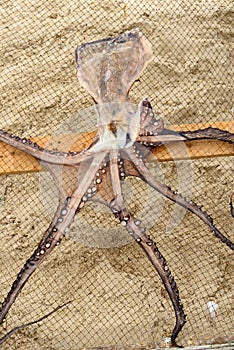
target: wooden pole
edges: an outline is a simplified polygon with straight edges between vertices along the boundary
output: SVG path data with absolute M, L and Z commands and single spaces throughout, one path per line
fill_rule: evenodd
M 226 156 L 234 156 L 234 145 L 229 143 L 216 140 L 198 140 L 196 141 L 173 142 L 157 147 L 149 158 L 149 161 L 168 161 L 184 159 L 191 159 Z M 40 163 L 33 157 L 8 145 L 3 142 L 0 142 L 0 175 L 33 172 L 41 171 Z M 92 133 L 88 133 L 67 135 L 57 135 L 31 138 L 31 140 L 41 146 L 62 151 L 75 151 L 79 152 L 90 144 L 95 134 L 93 131 Z M 179 131 L 182 130 L 191 130 L 204 129 L 210 126 L 225 130 L 234 133 L 234 121 L 228 122 L 218 122 L 211 124 L 195 124 L 175 125 L 167 128 Z

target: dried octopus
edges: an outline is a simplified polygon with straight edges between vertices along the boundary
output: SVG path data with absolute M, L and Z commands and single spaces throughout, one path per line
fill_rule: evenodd
M 210 216 L 192 201 L 187 201 L 183 196 L 164 184 L 157 181 L 146 166 L 146 158 L 153 149 L 166 142 L 206 139 L 216 139 L 234 144 L 234 134 L 215 128 L 210 127 L 203 130 L 175 132 L 165 128 L 162 120 L 156 118 L 148 99 L 143 99 L 136 110 L 133 109 L 128 96 L 129 89 L 145 68 L 152 58 L 152 48 L 150 43 L 140 30 L 134 30 L 125 33 L 116 38 L 110 38 L 83 44 L 76 49 L 77 70 L 80 83 L 93 97 L 97 113 L 97 133 L 91 145 L 86 149 L 80 152 L 62 152 L 47 150 L 25 138 L 21 138 L 0 130 L 0 140 L 35 157 L 51 174 L 59 189 L 59 203 L 51 223 L 34 252 L 26 262 L 18 274 L 8 294 L 2 304 L 0 312 L 0 324 L 2 323 L 12 305 L 27 281 L 37 268 L 61 241 L 67 230 L 73 221 L 75 216 L 83 207 L 87 201 L 99 201 L 108 207 L 132 237 L 141 247 L 158 273 L 161 279 L 173 305 L 176 321 L 171 336 L 171 346 L 176 345 L 176 338 L 186 322 L 186 318 L 180 297 L 178 288 L 165 259 L 155 243 L 147 234 L 142 222 L 131 214 L 125 204 L 122 188 L 123 181 L 129 176 L 134 176 L 139 178 L 164 196 L 177 203 L 197 216 L 208 225 L 212 233 L 228 247 L 234 251 L 234 244 L 218 230 Z M 58 174 L 62 166 L 65 181 L 61 182 Z

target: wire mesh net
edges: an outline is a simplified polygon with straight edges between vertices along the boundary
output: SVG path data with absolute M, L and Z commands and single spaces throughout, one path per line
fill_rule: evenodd
M 50 150 L 66 151 L 73 147 L 73 151 L 79 151 L 91 142 L 97 124 L 92 98 L 77 80 L 74 53 L 77 46 L 83 43 L 110 37 L 116 37 L 127 30 L 140 28 L 153 46 L 153 59 L 130 90 L 130 99 L 135 106 L 146 96 L 150 98 L 154 110 L 167 126 L 176 128 L 181 124 L 190 129 L 217 125 L 233 132 L 233 2 L 224 0 L 186 1 L 95 1 L 22 1 L 1 1 L 1 109 L 0 130 L 35 141 Z M 15 327 L 41 318 L 61 305 L 67 304 L 42 321 L 20 330 L 0 346 L 4 349 L 31 349 L 138 348 L 166 347 L 175 322 L 173 308 L 160 278 L 143 251 L 109 210 L 100 203 L 88 201 L 78 214 L 60 245 L 49 255 L 30 278 L 13 304 L 0 328 L 1 336 Z M 166 198 L 136 177 L 128 176 L 122 184 L 125 202 L 132 215 L 142 221 L 149 235 L 154 239 L 165 257 L 178 286 L 186 315 L 186 323 L 176 341 L 183 346 L 196 346 L 202 344 L 230 344 L 234 342 L 233 283 L 233 252 L 214 236 L 207 225 L 190 212 Z M 21 151 L 1 143 L 0 147 L 0 215 L 1 235 L 0 296 L 3 301 L 22 266 L 31 255 L 51 221 L 59 196 L 55 180 L 42 166 L 38 173 L 38 163 L 31 158 L 24 158 Z M 154 177 L 203 207 L 212 217 L 216 225 L 229 239 L 233 239 L 233 220 L 229 204 L 233 189 L 233 144 L 227 152 L 221 151 L 221 142 L 197 142 L 195 159 L 191 159 L 188 144 L 166 146 L 161 155 L 148 161 L 147 165 Z M 65 182 L 64 186 L 78 187 L 76 176 L 66 174 L 66 168 L 55 168 L 59 183 Z M 72 136 L 83 134 L 80 147 Z M 210 149 L 219 156 L 209 156 Z M 165 152 L 170 158 L 162 162 Z

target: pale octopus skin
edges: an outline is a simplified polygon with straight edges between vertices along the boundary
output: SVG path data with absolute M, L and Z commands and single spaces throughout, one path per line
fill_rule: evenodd
M 214 235 L 230 249 L 234 250 L 234 244 L 217 229 L 209 215 L 193 202 L 189 201 L 166 185 L 158 182 L 147 168 L 145 161 L 151 150 L 166 142 L 200 139 L 217 139 L 234 144 L 234 134 L 215 128 L 210 128 L 188 132 L 175 132 L 164 128 L 163 120 L 156 120 L 149 100 L 145 98 L 139 104 L 136 110 L 130 102 L 128 92 L 132 85 L 138 78 L 153 56 L 151 44 L 140 30 L 135 30 L 124 33 L 116 38 L 110 38 L 80 45 L 76 50 L 77 73 L 80 83 L 92 96 L 96 104 L 97 120 L 97 134 L 89 148 L 81 152 L 61 152 L 47 150 L 25 138 L 21 138 L 0 130 L 0 140 L 35 157 L 51 174 L 59 189 L 59 204 L 49 228 L 47 229 L 37 247 L 19 272 L 8 294 L 3 302 L 0 312 L 0 324 L 2 323 L 12 305 L 27 281 L 40 264 L 61 241 L 74 218 L 75 214 L 81 210 L 87 201 L 98 201 L 109 207 L 114 216 L 118 218 L 123 226 L 144 251 L 159 275 L 174 307 L 176 321 L 170 337 L 172 346 L 176 345 L 176 338 L 185 324 L 186 318 L 180 298 L 178 288 L 165 259 L 159 250 L 156 244 L 147 234 L 142 222 L 131 214 L 125 204 L 121 185 L 127 176 L 135 176 L 139 178 L 161 194 L 189 210 L 207 224 Z M 62 166 L 63 182 L 57 174 L 61 172 Z M 1 342 L 6 340 L 13 332 L 9 332 Z

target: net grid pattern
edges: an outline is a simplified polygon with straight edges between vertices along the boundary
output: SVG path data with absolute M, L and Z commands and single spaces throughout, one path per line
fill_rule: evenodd
M 158 118 L 162 118 L 166 125 L 195 124 L 204 123 L 209 126 L 218 121 L 233 121 L 233 2 L 225 0 L 183 1 L 95 1 L 22 1 L 0 1 L 1 24 L 0 35 L 1 78 L 0 129 L 22 137 L 32 138 L 41 136 L 92 132 L 97 124 L 91 97 L 80 85 L 76 76 L 74 49 L 82 43 L 119 35 L 129 29 L 140 28 L 152 44 L 154 54 L 153 59 L 130 90 L 131 101 L 137 105 L 144 96 L 149 97 Z M 56 249 L 35 272 L 18 297 L 0 329 L 0 337 L 15 326 L 36 320 L 66 302 L 71 302 L 48 318 L 18 332 L 2 345 L 2 349 L 54 349 L 142 348 L 165 347 L 174 325 L 174 312 L 167 294 L 160 279 L 142 251 L 108 210 L 99 204 L 89 203 L 77 216 L 67 235 Z M 194 346 L 210 344 L 230 344 L 234 342 L 233 253 L 212 236 L 208 227 L 193 215 L 166 199 L 141 181 L 130 176 L 123 184 L 124 195 L 129 210 L 144 223 L 148 234 L 155 239 L 176 280 L 188 320 L 178 338 L 178 343 L 184 346 Z M 50 222 L 57 200 L 57 189 L 48 172 L 0 175 L 0 225 L 1 229 L 0 258 L 0 300 L 4 299 L 22 265 L 31 254 Z M 146 163 L 155 177 L 205 208 L 221 231 L 233 241 L 233 218 L 230 213 L 229 202 L 233 187 L 233 156 Z M 64 149 L 66 145 L 53 139 L 47 149 Z M 218 307 L 212 315 L 208 306 L 211 301 Z

